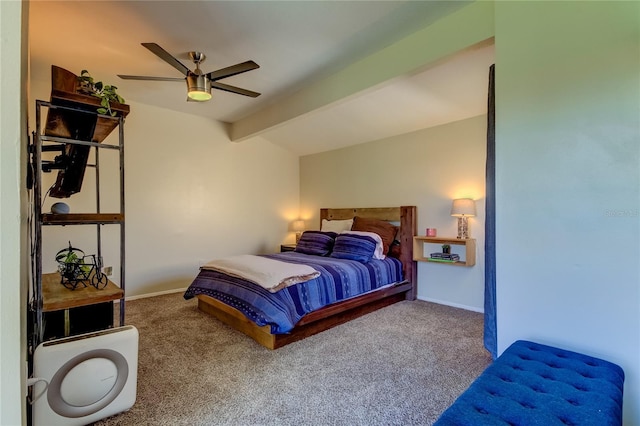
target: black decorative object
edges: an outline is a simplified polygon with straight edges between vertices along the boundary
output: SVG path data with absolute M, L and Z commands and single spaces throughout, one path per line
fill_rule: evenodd
M 55 257 L 61 277 L 61 283 L 68 289 L 75 290 L 81 283 L 85 288 L 88 282 L 97 289 L 101 289 L 106 287 L 108 280 L 106 275 L 102 273 L 102 263 L 100 258 L 96 259 L 96 255 L 85 255 L 81 249 L 74 248 L 69 241 L 69 246 L 59 251 Z

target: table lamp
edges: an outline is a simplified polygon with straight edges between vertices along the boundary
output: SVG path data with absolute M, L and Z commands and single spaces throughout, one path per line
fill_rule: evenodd
M 305 224 L 303 220 L 297 220 L 292 223 L 292 229 L 296 234 L 296 244 L 298 243 L 302 233 L 303 232 L 305 228 Z
M 465 198 L 453 200 L 451 211 L 451 216 L 458 217 L 458 232 L 457 239 L 469 239 L 468 217 L 475 216 L 476 214 L 476 209 L 475 202 L 473 199 Z

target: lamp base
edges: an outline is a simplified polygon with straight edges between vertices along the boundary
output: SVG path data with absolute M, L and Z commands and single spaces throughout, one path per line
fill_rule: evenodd
M 467 217 L 466 217 L 458 217 L 458 233 L 457 238 L 460 239 L 467 239 L 471 236 L 469 236 L 468 219 Z
M 297 245 L 299 241 L 302 234 L 302 232 L 296 232 L 296 243 Z

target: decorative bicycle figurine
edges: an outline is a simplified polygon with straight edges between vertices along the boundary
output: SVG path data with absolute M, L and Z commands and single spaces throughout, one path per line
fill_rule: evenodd
M 68 248 L 63 249 L 58 252 L 55 257 L 61 277 L 61 283 L 68 289 L 75 290 L 81 283 L 85 288 L 88 282 L 97 289 L 101 289 L 106 287 L 108 280 L 106 275 L 102 273 L 102 262 L 101 258 L 96 259 L 96 255 L 85 255 L 81 249 L 74 248 L 69 241 Z

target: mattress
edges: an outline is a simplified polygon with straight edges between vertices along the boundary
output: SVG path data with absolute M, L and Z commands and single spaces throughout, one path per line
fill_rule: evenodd
M 288 287 L 273 293 L 254 283 L 216 271 L 202 269 L 184 294 L 184 299 L 190 299 L 198 295 L 206 295 L 218 300 L 240 311 L 259 326 L 270 325 L 272 334 L 283 334 L 289 332 L 304 315 L 326 306 L 361 295 L 403 280 L 402 265 L 398 259 L 387 257 L 382 260 L 373 259 L 368 262 L 364 262 L 303 254 L 294 251 L 263 256 L 265 257 L 292 263 L 306 264 L 320 272 L 320 276 L 311 280 Z

